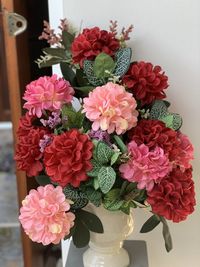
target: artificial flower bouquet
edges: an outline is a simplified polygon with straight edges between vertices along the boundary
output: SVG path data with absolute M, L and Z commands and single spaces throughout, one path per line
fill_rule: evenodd
M 192 179 L 192 167 L 190 162 L 193 158 L 193 148 L 187 136 L 180 131 L 182 124 L 181 116 L 169 111 L 170 103 L 165 100 L 166 96 L 165 92 L 168 87 L 168 78 L 160 66 L 154 66 L 150 62 L 138 61 L 131 61 L 133 51 L 127 45 L 132 26 L 127 29 L 123 28 L 120 34 L 117 33 L 117 22 L 112 21 L 108 31 L 102 30 L 98 27 L 83 29 L 80 33 L 75 34 L 66 20 L 61 20 L 60 34 L 56 34 L 45 21 L 41 39 L 46 39 L 50 46 L 43 50 L 44 54 L 37 61 L 39 67 L 45 67 L 60 64 L 63 77 L 59 77 L 55 74 L 50 77 L 41 77 L 27 85 L 24 95 L 26 114 L 21 117 L 17 134 L 18 140 L 15 157 L 17 168 L 26 172 L 28 177 L 35 177 L 40 186 L 36 189 L 30 191 L 22 203 L 19 219 L 27 235 L 35 242 L 40 242 L 44 245 L 52 243 L 57 244 L 61 239 L 71 237 L 78 248 L 88 244 L 90 237 L 90 230 L 99 233 L 103 233 L 103 226 L 98 217 L 83 208 L 90 202 L 97 207 L 102 206 L 111 212 L 119 211 L 129 214 L 133 208 L 138 208 L 148 209 L 151 215 L 149 219 L 141 228 L 141 232 L 149 232 L 161 222 L 163 226 L 163 234 L 167 251 L 171 250 L 172 244 L 166 219 L 175 222 L 184 221 L 194 210 L 195 202 L 194 183 Z

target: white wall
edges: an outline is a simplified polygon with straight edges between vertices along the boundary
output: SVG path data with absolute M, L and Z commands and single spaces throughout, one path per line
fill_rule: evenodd
M 199 207 L 200 193 L 200 185 L 199 181 L 200 171 L 200 121 L 199 117 L 200 113 L 200 85 L 199 81 L 200 61 L 200 15 L 199 17 L 200 4 L 200 0 L 100 0 L 73 0 L 69 1 L 65 0 L 50 0 L 50 6 L 56 2 L 56 6 L 52 10 L 55 18 L 55 14 L 59 16 L 57 11 L 64 5 L 64 16 L 71 20 L 78 28 L 83 20 L 82 27 L 93 26 L 107 27 L 110 19 L 114 20 L 118 20 L 120 26 L 127 26 L 133 23 L 135 27 L 132 37 L 131 45 L 133 49 L 133 55 L 135 60 L 148 60 L 155 64 L 160 64 L 164 69 L 169 77 L 170 87 L 167 92 L 169 101 L 173 102 L 172 109 L 183 116 L 184 122 L 182 130 L 189 135 L 195 147 L 194 176 L 196 183 L 197 203 L 196 212 L 186 221 L 179 224 L 170 224 L 171 231 L 174 242 L 174 250 L 168 254 L 165 251 L 160 227 L 151 233 L 145 235 L 139 234 L 139 230 L 142 224 L 149 215 L 140 210 L 135 212 L 136 228 L 132 238 L 137 239 L 143 239 L 147 241 L 149 257 L 150 267 L 200 267 L 200 211 Z

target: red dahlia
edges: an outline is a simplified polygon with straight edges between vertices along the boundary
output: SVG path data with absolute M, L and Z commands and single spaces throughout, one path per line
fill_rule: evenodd
M 185 220 L 189 214 L 190 214 L 194 211 L 194 207 L 196 203 L 195 199 L 194 184 L 192 177 L 192 169 L 188 169 L 183 173 L 179 168 L 175 168 L 171 173 L 158 184 L 156 184 L 151 192 L 147 192 L 148 196 L 147 201 L 151 206 L 154 213 L 164 217 L 169 220 L 171 220 L 174 222 L 179 222 Z
M 168 77 L 165 75 L 160 66 L 154 66 L 150 63 L 147 63 L 142 61 L 140 62 L 131 64 L 129 69 L 123 79 L 123 83 L 127 86 L 127 88 L 131 90 L 136 100 L 140 100 L 142 106 L 148 104 L 146 105 L 151 104 L 154 100 L 158 99 L 162 99 L 166 97 L 166 95 L 164 91 L 162 91 L 168 87 Z
M 176 151 L 179 146 L 179 142 L 180 143 L 177 137 L 177 132 L 167 127 L 166 127 L 164 123 L 158 120 L 149 120 L 143 119 L 138 122 L 137 126 L 133 128 L 129 131 L 128 136 L 130 140 L 134 140 L 138 145 L 144 144 L 148 146 L 150 149 L 154 149 L 157 146 L 161 147 L 164 151 L 166 153 L 168 153 L 170 161 L 173 157 L 174 160 L 175 149 Z
M 88 29 L 88 28 L 84 29 L 82 33 L 77 36 L 74 40 L 71 47 L 72 55 L 72 56 L 74 63 L 78 63 L 82 66 L 85 59 L 93 60 L 96 56 L 102 52 L 103 52 L 111 56 L 113 56 L 120 46 L 119 40 L 118 40 L 114 37 L 113 33 L 105 31 L 106 30 L 101 30 L 97 27 L 93 27 L 95 28 Z
M 41 164 L 41 159 L 43 155 L 40 150 L 39 143 L 40 141 L 47 132 L 45 129 L 41 128 L 32 128 L 24 118 L 24 122 L 22 118 L 21 122 L 20 127 L 18 131 L 18 134 L 20 134 L 19 141 L 16 148 L 15 159 L 17 164 L 17 168 L 20 170 L 26 171 L 27 175 L 31 177 L 31 176 L 35 176 L 39 174 L 40 170 L 41 172 L 43 168 L 42 162 Z M 22 121 L 23 123 L 27 122 L 26 126 L 22 126 Z
M 51 144 L 46 147 L 44 154 L 44 163 L 47 173 L 50 177 L 52 181 L 64 187 L 68 184 L 70 184 L 75 187 L 78 187 L 82 181 L 88 180 L 87 171 L 91 170 L 92 166 L 90 160 L 92 156 L 93 144 L 89 139 L 86 134 L 81 134 L 77 129 L 73 129 L 60 135 L 55 136 Z
M 17 133 L 18 138 L 26 136 L 33 127 L 33 121 L 38 117 L 31 115 L 28 114 L 30 113 L 26 112 L 24 116 L 21 117 L 19 123 L 19 127 Z

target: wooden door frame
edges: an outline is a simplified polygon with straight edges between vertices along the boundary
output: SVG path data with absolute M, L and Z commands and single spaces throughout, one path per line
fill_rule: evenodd
M 5 54 L 7 77 L 9 96 L 12 124 L 13 128 L 14 146 L 17 141 L 16 134 L 18 127 L 20 118 L 22 114 L 21 97 L 21 88 L 20 78 L 23 73 L 21 73 L 23 68 L 28 68 L 29 64 L 21 67 L 18 61 L 17 42 L 16 37 L 10 36 L 8 32 L 7 18 L 6 13 L 16 11 L 14 7 L 15 7 L 14 2 L 19 2 L 21 1 L 7 0 L 0 0 L 0 25 L 3 30 L 3 38 L 5 46 Z M 43 267 L 42 246 L 35 244 L 28 238 L 23 231 L 21 231 L 23 252 L 24 266 L 27 267 Z M 21 205 L 21 202 L 25 197 L 31 184 L 34 183 L 30 180 L 27 180 L 25 173 L 20 171 L 16 171 L 18 194 L 19 205 Z M 26 44 L 28 48 L 28 39 Z M 22 48 L 26 50 L 26 46 Z
M 2 42 L 3 31 L 2 22 L 0 17 L 0 121 L 10 121 L 10 111 L 9 106 L 8 91 L 6 90 L 8 86 L 7 85 L 7 79 L 5 79 L 6 75 L 6 70 L 4 65 L 5 59 L 5 53 L 4 55 L 5 47 L 3 40 Z

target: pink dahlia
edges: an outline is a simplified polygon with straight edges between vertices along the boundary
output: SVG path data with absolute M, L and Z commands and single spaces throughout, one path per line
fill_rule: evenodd
M 136 100 L 140 100 L 142 105 L 149 104 L 151 104 L 154 100 L 158 99 L 162 99 L 166 97 L 166 95 L 164 91 L 168 86 L 168 78 L 162 70 L 160 66 L 154 66 L 150 63 L 141 61 L 142 62 L 133 63 L 131 64 L 129 69 L 123 79 L 124 84 L 132 91 L 134 96 Z
M 164 151 L 166 155 L 167 153 L 171 162 L 175 156 L 172 157 L 173 150 L 177 151 L 177 149 L 179 146 L 179 142 L 177 138 L 177 132 L 173 130 L 170 128 L 166 127 L 164 123 L 158 120 L 149 120 L 143 119 L 138 122 L 138 123 L 136 127 L 132 129 L 128 132 L 128 136 L 130 141 L 135 141 L 138 145 L 143 144 L 147 145 L 150 149 L 151 150 L 158 146 L 162 148 Z
M 177 139 L 179 143 L 179 144 L 176 148 L 171 151 L 171 158 L 174 163 L 174 165 L 178 165 L 183 172 L 186 169 L 191 168 L 191 163 L 190 163 L 194 158 L 194 149 L 192 144 L 187 136 L 180 132 L 178 132 L 177 135 Z
M 138 189 L 142 189 L 146 188 L 147 191 L 151 191 L 153 188 L 155 183 L 158 183 L 171 171 L 172 167 L 169 161 L 162 148 L 158 147 L 151 151 L 149 151 L 149 147 L 143 144 L 139 146 L 133 141 L 128 144 L 128 150 L 130 154 L 131 158 L 127 163 L 121 165 L 119 169 L 121 173 L 123 178 L 131 182 L 137 182 Z
M 35 115 L 40 118 L 42 116 L 42 112 L 45 110 L 54 111 L 60 110 L 63 104 L 72 102 L 72 96 L 73 98 L 74 91 L 69 82 L 61 78 L 58 78 L 56 74 L 52 75 L 54 76 L 49 77 L 47 76 L 41 77 L 37 80 L 33 81 L 29 84 L 26 86 L 26 90 L 23 98 L 26 102 L 23 107 L 29 110 L 29 114 L 34 115 Z
M 183 172 L 178 168 L 174 168 L 170 174 L 164 179 L 160 183 L 155 185 L 152 191 L 147 192 L 148 196 L 147 201 L 151 206 L 154 213 L 164 217 L 169 220 L 171 220 L 174 222 L 179 222 L 185 220 L 189 214 L 190 214 L 194 211 L 194 207 L 196 203 L 195 199 L 194 184 L 192 177 L 192 169 L 188 169 Z
M 73 213 L 69 212 L 70 208 L 69 204 L 66 200 L 61 187 L 56 187 L 55 189 L 53 185 L 39 186 L 36 190 L 31 190 L 30 192 L 22 202 L 22 206 L 20 210 L 20 214 L 19 219 L 26 233 L 32 241 L 40 243 L 47 245 L 51 243 L 58 244 L 65 236 L 69 234 L 70 230 L 73 226 L 75 217 Z
M 136 126 L 138 113 L 136 110 L 137 105 L 135 100 L 131 93 L 126 92 L 124 87 L 114 83 L 110 82 L 105 85 L 100 87 L 96 87 L 93 91 L 89 93 L 89 97 L 84 98 L 83 112 L 85 112 L 88 119 L 93 122 L 92 127 L 93 130 L 96 131 L 99 129 L 106 131 L 110 134 L 115 131 L 119 135 L 125 132 L 135 126 Z

